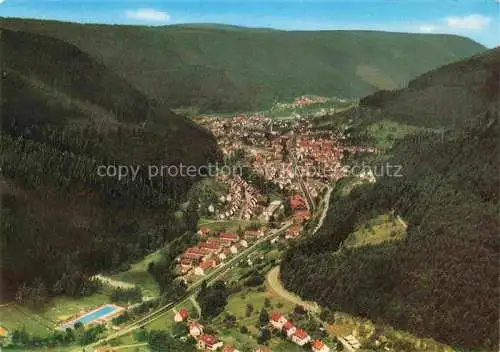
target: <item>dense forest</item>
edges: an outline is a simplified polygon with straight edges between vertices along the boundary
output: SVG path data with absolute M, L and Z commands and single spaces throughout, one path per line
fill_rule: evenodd
M 301 295 L 304 299 L 313 299 L 325 306 L 363 316 L 426 336 L 430 336 L 456 347 L 498 350 L 498 309 L 499 213 L 500 165 L 498 161 L 500 131 L 498 102 L 500 97 L 498 87 L 500 51 L 494 50 L 483 56 L 435 71 L 416 80 L 434 80 L 433 84 L 445 86 L 444 82 L 451 77 L 449 69 L 461 68 L 458 77 L 476 76 L 483 85 L 475 97 L 481 100 L 483 108 L 458 127 L 450 122 L 445 133 L 428 132 L 410 135 L 395 141 L 393 148 L 379 156 L 380 165 L 401 165 L 403 176 L 379 175 L 375 184 L 365 184 L 354 189 L 346 196 L 340 192 L 332 199 L 325 223 L 314 237 L 306 239 L 286 252 L 281 268 L 282 278 L 286 287 Z M 357 227 L 378 215 L 394 211 L 408 222 L 407 234 L 404 240 L 356 248 L 338 248 L 344 239 Z M 390 115 L 391 102 L 383 101 L 381 113 L 397 121 L 401 116 Z M 446 114 L 449 104 L 443 104 L 442 109 L 434 114 Z M 415 115 L 415 124 L 422 123 L 420 116 Z M 452 97 L 459 83 L 450 89 Z M 483 75 L 485 67 L 489 68 L 489 75 Z M 459 116 L 465 121 L 466 112 Z M 458 106 L 465 102 L 454 101 Z M 496 78 L 497 85 L 490 84 Z
M 191 208 L 184 209 L 182 217 L 174 216 L 196 178 L 182 177 L 147 177 L 148 164 L 161 165 L 201 165 L 221 159 L 215 140 L 187 119 L 172 112 L 160 103 L 152 101 L 99 62 L 72 45 L 56 39 L 35 34 L 1 30 L 2 65 L 0 158 L 2 206 L 1 212 L 2 278 L 2 293 L 5 299 L 15 298 L 36 307 L 55 294 L 86 295 L 98 289 L 99 284 L 88 277 L 100 270 L 126 268 L 128 264 L 190 230 L 195 230 L 196 222 L 189 213 Z M 104 177 L 97 172 L 100 165 L 123 165 L 140 167 L 136 178 Z
M 398 33 L 367 31 L 287 31 L 214 25 L 178 25 L 157 27 L 97 25 L 5 18 L 0 20 L 0 27 L 33 32 L 55 37 L 73 44 L 82 50 L 99 59 L 115 72 L 125 78 L 150 98 L 164 102 L 175 108 L 194 107 L 204 111 L 252 111 L 270 107 L 275 100 L 288 100 L 304 94 L 358 98 L 380 89 L 392 89 L 404 87 L 410 79 L 431 69 L 484 51 L 485 47 L 466 38 L 451 35 Z

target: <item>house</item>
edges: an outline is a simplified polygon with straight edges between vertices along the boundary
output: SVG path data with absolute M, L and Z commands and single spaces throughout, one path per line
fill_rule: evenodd
M 222 240 L 215 237 L 210 237 L 208 238 L 207 238 L 206 242 L 209 243 L 213 243 L 218 245 L 219 247 L 225 245 L 225 242 Z
M 199 324 L 198 322 L 192 321 L 189 326 L 189 332 L 191 336 L 195 338 L 199 336 L 203 333 L 203 325 Z
M 313 352 L 329 352 L 330 350 L 329 348 L 323 341 L 319 340 L 314 340 L 311 345 L 312 349 Z
M 224 261 L 227 257 L 225 249 L 224 251 L 218 254 L 218 258 L 222 261 Z
M 211 351 L 215 351 L 223 346 L 223 342 L 220 341 L 215 337 L 211 335 L 204 334 L 202 335 L 201 335 L 198 341 L 198 348 L 203 350 L 207 349 Z
M 301 227 L 299 225 L 295 225 L 287 229 L 285 237 L 287 239 L 292 239 L 298 237 L 300 234 Z
M 239 242 L 242 247 L 247 248 L 248 246 L 248 242 L 246 240 L 242 240 Z
M 175 312 L 174 319 L 175 322 L 180 322 L 184 321 L 189 317 L 189 313 L 187 309 L 184 308 L 177 312 Z
M 230 251 L 232 254 L 236 254 L 238 253 L 238 249 L 237 246 L 233 245 L 230 247 Z
M 201 227 L 198 231 L 197 233 L 202 236 L 207 235 L 211 232 L 210 228 L 206 227 Z
M 186 259 L 182 259 L 181 262 L 181 270 L 182 274 L 184 274 L 188 272 L 192 269 L 193 265 L 192 260 Z
M 207 249 L 211 252 L 214 253 L 219 253 L 222 249 L 223 248 L 219 245 L 215 243 L 213 243 L 203 242 L 199 244 L 199 247 L 202 249 Z
M 236 242 L 239 240 L 239 236 L 237 234 L 233 233 L 223 233 L 219 235 L 219 238 L 223 241 L 229 244 L 231 244 Z
M 288 338 L 291 338 L 296 331 L 296 328 L 291 321 L 287 320 L 287 321 L 283 326 L 283 330 L 286 334 Z
M 223 350 L 223 352 L 239 352 L 239 350 L 237 350 L 234 346 L 230 345 L 226 345 Z
M 307 210 L 307 204 L 305 199 L 299 195 L 295 195 L 295 196 L 289 198 L 290 205 L 292 210 L 294 211 L 299 210 Z
M 308 220 L 310 217 L 310 213 L 308 210 L 304 210 L 302 209 L 300 210 L 296 210 L 293 215 L 294 219 L 294 221 L 300 223 L 304 221 L 304 220 Z
M 302 346 L 311 341 L 311 337 L 307 334 L 307 332 L 302 329 L 297 329 L 293 335 L 292 336 L 292 341 L 296 343 L 297 345 Z
M 216 266 L 218 264 L 214 261 L 216 260 L 207 260 L 203 262 L 198 266 L 194 270 L 195 275 L 200 275 L 198 276 L 205 275 L 206 271 Z
M 183 261 L 187 261 L 198 260 L 204 257 L 204 255 L 203 254 L 191 253 L 187 252 L 183 254 L 181 258 L 181 262 Z
M 250 239 L 256 239 L 264 235 L 264 232 L 261 230 L 257 230 L 255 231 L 246 231 L 245 234 L 245 238 Z
M 274 311 L 276 312 L 272 312 L 270 318 L 270 324 L 275 328 L 279 330 L 281 330 L 287 321 L 287 320 L 281 313 Z

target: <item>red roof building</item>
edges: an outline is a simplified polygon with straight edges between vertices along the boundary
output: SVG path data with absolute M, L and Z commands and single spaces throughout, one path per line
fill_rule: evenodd
M 329 352 L 330 350 L 329 348 L 323 341 L 319 340 L 314 340 L 311 344 L 311 345 L 313 352 Z
M 310 337 L 305 330 L 301 329 L 297 329 L 293 335 L 291 340 L 300 346 L 302 346 L 309 342 L 311 339 Z
M 205 334 L 201 335 L 198 341 L 198 347 L 201 349 L 208 349 L 214 351 L 223 346 L 223 343 L 221 342 L 215 337 L 211 335 L 210 335 Z
M 181 261 L 194 260 L 202 258 L 205 255 L 201 254 L 190 253 L 186 253 L 182 255 Z
M 179 322 L 184 321 L 189 317 L 189 313 L 188 310 L 183 308 L 174 315 L 174 321 Z
M 200 324 L 194 321 L 192 321 L 189 326 L 189 332 L 192 337 L 196 338 L 202 334 L 203 332 L 203 326 Z
M 285 238 L 289 239 L 298 237 L 300 234 L 301 226 L 299 225 L 296 225 L 292 226 L 288 229 L 287 229 Z
M 271 313 L 270 320 L 274 321 L 278 321 L 282 318 L 282 314 L 280 312 L 276 312 L 276 311 Z
M 287 319 L 279 312 L 275 311 L 271 313 L 270 318 L 270 324 L 275 328 L 279 330 L 281 330 L 287 321 Z
M 289 198 L 291 208 L 295 211 L 296 210 L 307 210 L 307 205 L 305 199 L 299 195 L 295 195 L 295 196 Z
M 221 244 L 222 246 L 224 242 L 220 239 L 214 237 L 211 237 L 207 238 L 206 242 L 208 243 L 212 243 L 216 244 L 220 246 Z
M 291 321 L 287 320 L 283 327 L 283 331 L 286 333 L 287 337 L 291 337 L 296 331 L 296 328 Z
M 219 237 L 220 239 L 226 242 L 230 242 L 231 243 L 236 242 L 239 240 L 239 236 L 237 234 L 231 233 L 223 233 L 219 235 Z
M 199 246 L 200 248 L 204 248 L 212 250 L 218 250 L 220 246 L 217 244 L 216 243 L 202 242 Z
M 295 221 L 300 222 L 304 220 L 308 220 L 310 217 L 310 213 L 308 210 L 304 210 L 300 209 L 302 210 L 296 210 L 293 215 Z
M 205 270 L 213 267 L 217 265 L 217 262 L 214 260 L 209 260 L 202 262 L 199 266 L 203 269 Z

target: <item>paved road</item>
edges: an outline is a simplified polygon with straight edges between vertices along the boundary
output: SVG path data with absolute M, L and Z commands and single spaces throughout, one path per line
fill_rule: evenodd
M 305 309 L 314 313 L 320 313 L 320 310 L 317 304 L 312 304 L 308 302 L 304 301 L 299 297 L 292 293 L 286 290 L 282 285 L 279 278 L 279 265 L 269 271 L 266 276 L 267 282 L 271 289 L 275 292 L 280 296 L 290 302 L 294 304 L 303 306 Z
M 92 351 L 94 347 L 98 346 L 117 338 L 127 334 L 156 320 L 168 313 L 177 305 L 189 299 L 192 295 L 196 293 L 198 289 L 204 281 L 210 283 L 218 279 L 224 273 L 231 268 L 231 265 L 253 253 L 258 247 L 258 246 L 264 242 L 280 235 L 284 231 L 292 225 L 292 221 L 288 221 L 279 229 L 270 231 L 269 233 L 238 254 L 210 273 L 188 287 L 185 294 L 181 297 L 163 306 L 140 319 L 123 328 L 119 331 L 93 343 L 86 348 L 87 351 Z
M 299 297 L 292 293 L 286 290 L 282 285 L 279 278 L 279 266 L 269 271 L 266 277 L 267 282 L 273 291 L 275 292 L 283 298 L 294 304 L 298 304 L 303 306 L 309 313 L 310 311 L 310 316 L 316 320 L 334 339 L 338 339 L 347 351 L 354 352 L 355 350 L 343 337 L 339 337 L 335 335 L 328 323 L 320 319 L 318 315 L 321 311 L 320 307 L 316 303 L 312 303 L 304 301 Z

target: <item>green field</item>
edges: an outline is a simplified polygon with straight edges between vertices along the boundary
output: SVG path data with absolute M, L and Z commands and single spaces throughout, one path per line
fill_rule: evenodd
M 174 323 L 174 314 L 173 310 L 167 313 L 160 318 L 145 326 L 147 330 L 170 330 Z M 174 309 L 179 310 L 183 308 L 187 309 L 191 313 L 195 309 L 190 300 L 183 302 L 176 306 Z
M 137 285 L 143 290 L 143 295 L 146 296 L 157 297 L 159 294 L 159 288 L 156 282 L 152 276 L 147 271 L 149 263 L 153 262 L 158 261 L 162 258 L 162 250 L 160 249 L 150 254 L 137 263 L 131 265 L 130 269 L 111 276 L 111 279 L 121 281 L 132 284 Z
M 58 297 L 49 302 L 43 310 L 39 312 L 32 311 L 15 303 L 4 306 L 0 308 L 0 325 L 11 331 L 17 329 L 25 328 L 28 333 L 40 336 L 46 336 L 53 332 L 59 326 L 58 321 L 65 319 L 74 314 L 76 314 L 83 310 L 89 310 L 110 302 L 108 296 L 103 294 L 94 294 L 93 296 L 77 299 L 65 297 Z
M 0 308 L 0 326 L 4 327 L 11 332 L 14 330 L 20 330 L 24 328 L 31 334 L 40 336 L 42 337 L 50 335 L 56 326 L 54 321 L 48 320 L 41 315 L 32 312 L 14 303 L 7 305 Z
M 149 331 L 154 330 L 170 330 L 175 322 L 174 321 L 174 313 L 172 309 L 158 319 L 145 326 L 145 329 Z M 130 333 L 113 341 L 113 346 L 132 345 L 138 343 L 135 339 L 134 333 Z M 176 310 L 179 310 L 183 308 L 187 309 L 190 313 L 196 310 L 194 306 L 190 300 L 185 300 L 187 301 L 182 302 L 175 307 Z M 146 348 L 140 347 L 144 350 Z M 195 315 L 194 318 L 198 318 Z
M 389 214 L 386 214 L 378 216 L 362 226 L 358 226 L 355 232 L 351 233 L 344 242 L 345 247 L 357 247 L 369 245 L 376 245 L 389 240 L 400 240 L 404 238 L 406 233 L 404 226 Z
M 83 310 L 88 310 L 109 303 L 109 298 L 106 294 L 95 294 L 91 296 L 77 299 L 66 297 L 58 297 L 51 301 L 46 307 L 44 311 L 41 315 L 47 319 L 56 322 L 65 318 L 70 315 L 78 313 Z
M 245 293 L 241 292 L 231 295 L 229 299 L 224 313 L 215 319 L 212 325 L 217 331 L 217 336 L 227 344 L 231 344 L 243 351 L 251 351 L 258 346 L 257 339 L 259 335 L 259 329 L 255 326 L 258 322 L 260 312 L 263 307 L 266 298 L 270 299 L 270 307 L 265 309 L 270 313 L 276 310 L 288 315 L 292 314 L 295 305 L 285 300 L 278 296 L 272 291 L 267 288 L 264 292 L 253 290 Z M 268 341 L 268 345 L 273 351 L 288 352 L 303 352 L 304 349 L 285 339 L 280 336 L 274 336 Z M 223 325 L 223 321 L 225 314 L 234 314 L 237 318 L 237 327 L 229 328 Z M 252 313 L 248 318 L 246 315 L 247 304 L 252 304 L 254 308 Z M 246 326 L 249 332 L 245 334 L 239 331 L 241 326 Z

